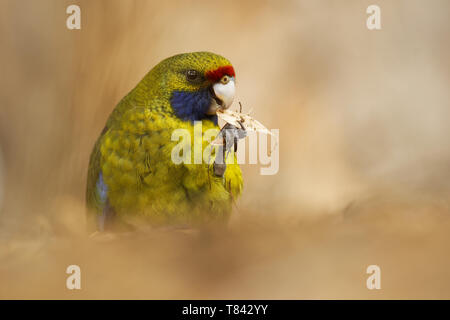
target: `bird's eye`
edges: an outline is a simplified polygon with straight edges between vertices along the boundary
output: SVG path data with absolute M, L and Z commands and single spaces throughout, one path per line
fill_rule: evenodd
M 226 75 L 225 75 L 221 78 L 220 82 L 223 84 L 227 84 L 230 80 L 230 77 Z
M 199 73 L 195 70 L 189 70 L 186 72 L 186 76 L 187 80 L 193 82 L 199 79 Z

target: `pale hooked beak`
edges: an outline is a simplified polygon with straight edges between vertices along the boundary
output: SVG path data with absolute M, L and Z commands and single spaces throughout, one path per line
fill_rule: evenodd
M 216 113 L 218 109 L 223 110 L 228 109 L 231 105 L 233 101 L 235 93 L 235 84 L 234 77 L 231 77 L 229 82 L 225 84 L 221 82 L 216 83 L 212 87 L 212 92 L 213 98 L 211 102 L 210 108 L 208 109 L 207 114 L 212 115 Z

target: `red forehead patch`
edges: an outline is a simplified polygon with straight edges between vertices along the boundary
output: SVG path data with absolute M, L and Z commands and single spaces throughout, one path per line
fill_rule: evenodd
M 222 66 L 215 70 L 211 70 L 206 72 L 206 78 L 211 81 L 217 82 L 225 75 L 227 75 L 231 77 L 235 77 L 235 73 L 233 67 L 230 65 L 226 65 L 228 66 Z

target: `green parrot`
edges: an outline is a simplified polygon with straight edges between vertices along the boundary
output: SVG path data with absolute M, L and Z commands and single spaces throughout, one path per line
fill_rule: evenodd
M 117 105 L 107 120 L 106 124 L 91 153 L 88 171 L 86 196 L 89 222 L 99 231 L 112 230 L 118 226 L 129 225 L 133 218 L 148 222 L 152 225 L 186 226 L 193 227 L 226 222 L 230 215 L 233 201 L 241 194 L 243 186 L 242 174 L 234 152 L 225 159 L 224 172 L 207 162 L 175 163 L 172 159 L 173 148 L 180 142 L 172 140 L 172 133 L 177 129 L 187 130 L 193 138 L 186 142 L 194 149 L 194 126 L 201 126 L 202 134 L 210 129 L 219 129 L 216 112 L 231 107 L 235 91 L 235 72 L 230 62 L 222 56 L 208 52 L 195 52 L 176 55 L 162 61 L 146 74 L 144 78 Z M 202 141 L 201 145 L 203 149 L 208 147 L 210 141 Z

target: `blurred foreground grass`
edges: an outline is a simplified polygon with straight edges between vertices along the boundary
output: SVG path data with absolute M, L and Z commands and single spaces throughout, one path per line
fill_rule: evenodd
M 86 235 L 84 225 L 79 218 L 84 208 L 71 199 L 65 199 L 55 206 L 53 219 L 38 222 L 33 231 L 25 235 L 0 240 L 0 298 L 21 298 L 156 299 L 351 299 L 382 299 L 390 298 L 413 299 L 450 298 L 450 260 L 447 255 L 450 245 L 450 207 L 439 200 L 418 198 L 414 201 L 398 198 L 387 200 L 383 197 L 355 203 L 339 213 L 301 218 L 297 214 L 279 213 L 272 215 L 262 215 L 255 212 L 238 212 L 228 228 L 209 232 L 188 233 L 163 229 L 143 229 L 130 234 L 91 238 Z M 82 289 L 70 291 L 65 288 L 66 268 L 73 263 L 81 267 Z M 381 290 L 367 290 L 365 269 L 373 263 L 381 267 Z

